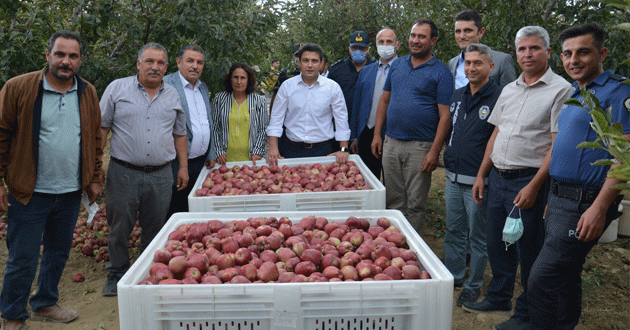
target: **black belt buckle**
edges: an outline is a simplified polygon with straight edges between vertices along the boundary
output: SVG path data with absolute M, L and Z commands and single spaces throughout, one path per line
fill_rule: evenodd
M 314 145 L 314 143 L 303 143 L 303 148 L 308 149 L 312 149 Z
M 561 197 L 577 201 L 581 201 L 583 197 L 583 189 L 575 188 L 559 185 L 557 185 L 557 192 L 556 194 Z

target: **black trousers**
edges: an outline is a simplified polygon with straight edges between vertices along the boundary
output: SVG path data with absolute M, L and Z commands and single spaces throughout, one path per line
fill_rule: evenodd
M 366 126 L 362 131 L 358 139 L 358 153 L 361 159 L 375 176 L 380 180 L 381 176 L 382 167 L 382 163 L 381 159 L 376 158 L 372 153 L 371 148 L 372 141 L 374 136 L 374 128 L 370 129 Z
M 546 234 L 544 244 L 531 270 L 529 277 L 527 303 L 531 322 L 534 329 L 574 329 L 579 321 L 581 310 L 582 291 L 581 286 L 581 273 L 587 255 L 598 241 L 598 238 L 587 242 L 579 241 L 576 236 L 576 227 L 582 215 L 592 204 L 563 198 L 550 194 L 545 222 Z M 621 199 L 620 195 L 607 211 L 604 231 L 614 219 L 620 215 L 617 208 Z
M 188 167 L 189 181 L 187 187 L 181 191 L 177 191 L 177 173 L 179 168 L 177 158 L 172 162 L 173 178 L 172 196 L 167 215 L 166 222 L 174 213 L 181 212 L 189 212 L 188 196 L 192 190 L 205 164 L 206 155 L 205 155 L 192 159 L 188 159 Z

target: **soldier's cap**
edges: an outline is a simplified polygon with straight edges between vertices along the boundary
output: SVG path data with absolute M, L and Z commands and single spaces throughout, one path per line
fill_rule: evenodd
M 367 33 L 363 31 L 356 31 L 354 32 L 353 32 L 350 38 L 349 45 L 350 47 L 355 46 L 365 47 L 369 47 L 369 37 Z
M 299 50 L 303 45 L 302 43 L 296 43 L 295 45 L 294 43 L 293 50 L 293 54 L 296 55 L 297 55 L 297 54 Z

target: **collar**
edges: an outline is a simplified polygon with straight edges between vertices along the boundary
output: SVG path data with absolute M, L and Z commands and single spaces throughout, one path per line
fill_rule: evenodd
M 136 83 L 138 88 L 146 89 L 145 88 L 139 81 L 138 78 L 139 74 L 136 74 L 134 77 Z M 162 91 L 164 88 L 164 82 L 162 79 L 161 84 L 159 90 L 160 91 Z
M 321 84 L 320 80 L 322 77 L 321 73 L 320 75 L 319 73 L 317 76 L 317 80 L 310 86 L 315 86 L 317 83 L 317 85 Z M 298 84 L 303 84 L 307 86 L 309 86 L 303 79 L 303 75 L 304 74 L 300 73 L 300 78 Z
M 394 55 L 394 56 L 388 63 L 390 66 L 391 68 L 392 63 L 399 57 L 396 55 Z M 378 67 L 382 67 L 383 63 L 381 59 L 382 58 L 379 58 L 378 63 Z
M 43 80 L 43 89 L 46 91 L 55 93 L 62 94 L 73 92 L 77 90 L 78 88 L 78 80 L 75 74 L 74 78 L 73 76 L 74 81 L 73 86 L 68 90 L 64 93 L 62 93 L 52 88 L 47 79 L 45 74 L 49 69 L 49 67 L 46 67 L 43 72 L 42 78 Z
M 464 63 L 465 59 L 464 58 L 464 52 L 462 51 L 459 56 L 458 59 L 458 64 Z
M 554 74 L 553 71 L 549 65 L 547 70 L 538 80 L 528 86 L 532 86 L 535 85 L 539 83 L 543 83 L 547 85 L 549 85 L 552 79 Z M 527 87 L 528 85 L 524 82 L 523 73 L 520 74 L 516 81 L 517 86 L 518 85 L 523 85 Z
M 432 58 L 426 62 L 414 68 L 412 63 L 411 60 L 412 54 L 406 56 L 408 56 L 407 61 L 412 68 L 413 69 L 417 69 L 421 68 L 425 66 L 433 65 L 437 62 L 437 58 L 432 52 L 431 54 Z
M 194 86 L 187 80 L 185 79 L 179 70 L 177 72 L 180 78 L 182 86 L 185 87 L 189 87 L 193 89 L 194 90 L 198 89 L 200 85 L 200 80 L 198 79 L 195 84 Z
M 470 87 L 470 83 L 467 84 L 465 92 L 469 95 L 474 96 L 478 95 L 483 97 L 492 92 L 494 86 L 494 81 L 490 78 L 489 81 L 473 95 L 471 93 Z

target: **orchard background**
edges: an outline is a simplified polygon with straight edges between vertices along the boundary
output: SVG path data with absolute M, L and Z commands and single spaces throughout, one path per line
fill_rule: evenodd
M 272 59 L 279 59 L 283 67 L 288 66 L 293 43 L 318 42 L 327 53 L 331 64 L 348 56 L 348 38 L 353 31 L 362 30 L 370 33 L 372 46 L 371 57 L 377 57 L 374 36 L 384 26 L 390 26 L 397 32 L 401 41 L 400 55 L 408 54 L 407 41 L 409 31 L 414 21 L 420 18 L 431 18 L 439 28 L 439 40 L 433 51 L 438 58 L 445 63 L 459 52 L 453 36 L 454 15 L 463 9 L 476 9 L 482 14 L 486 31 L 481 41 L 498 50 L 514 55 L 514 37 L 519 28 L 528 25 L 541 25 L 547 29 L 551 37 L 552 55 L 550 63 L 555 72 L 564 74 L 559 57 L 560 49 L 556 36 L 573 23 L 598 22 L 607 29 L 609 39 L 606 44 L 610 51 L 604 67 L 626 76 L 630 76 L 630 67 L 618 65 L 626 59 L 630 48 L 627 32 L 612 28 L 617 24 L 630 21 L 630 13 L 619 8 L 587 0 L 429 0 L 187 0 L 2 0 L 0 4 L 0 87 L 11 77 L 42 68 L 45 64 L 45 51 L 48 38 L 57 30 L 68 29 L 79 32 L 84 40 L 85 52 L 80 74 L 95 85 L 100 95 L 112 80 L 136 73 L 135 59 L 141 46 L 150 41 L 159 42 L 167 48 L 169 56 L 169 72 L 176 70 L 175 59 L 177 52 L 183 44 L 197 43 L 206 50 L 206 64 L 202 78 L 209 86 L 212 94 L 222 90 L 221 79 L 233 62 L 243 62 L 261 67 L 263 76 L 269 69 Z M 613 0 L 622 4 L 628 0 Z

